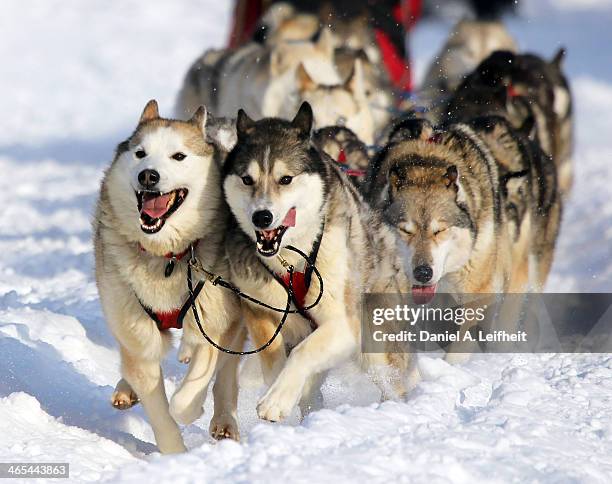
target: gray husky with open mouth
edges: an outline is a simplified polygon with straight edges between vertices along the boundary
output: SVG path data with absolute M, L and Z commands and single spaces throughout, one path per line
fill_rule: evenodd
M 264 378 L 269 387 L 257 406 L 259 417 L 276 422 L 290 415 L 298 401 L 303 414 L 322 404 L 318 383 L 326 371 L 352 356 L 359 355 L 361 331 L 359 306 L 363 292 L 398 292 L 409 288 L 396 250 L 396 235 L 365 203 L 353 185 L 333 161 L 315 147 L 311 138 L 313 115 L 310 105 L 304 102 L 292 122 L 271 117 L 253 122 L 243 110 L 239 112 L 237 120 L 237 143 L 224 164 L 223 185 L 226 198 L 235 219 L 226 241 L 233 283 L 258 299 L 278 308 L 286 306 L 289 279 L 285 264 L 290 263 L 295 269 L 292 280 L 296 313 L 290 315 L 280 335 L 260 354 Z M 362 362 L 382 388 L 383 398 L 404 394 L 419 375 L 408 353 L 362 354 Z M 270 340 L 282 315 L 249 302 L 243 305 L 245 321 L 254 345 L 258 347 Z M 322 298 L 318 304 L 311 307 L 320 292 L 320 284 L 312 269 L 313 263 L 319 271 L 324 285 Z M 307 256 L 308 262 L 288 247 L 295 247 Z

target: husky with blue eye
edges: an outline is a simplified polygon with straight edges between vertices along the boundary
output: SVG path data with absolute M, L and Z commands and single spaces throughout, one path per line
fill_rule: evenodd
M 348 359 L 360 355 L 364 364 L 382 387 L 383 398 L 405 394 L 419 375 L 408 353 L 360 354 L 361 328 L 360 300 L 363 292 L 399 292 L 408 288 L 393 232 L 368 206 L 337 164 L 316 147 L 311 136 L 313 113 L 308 103 L 303 103 L 292 122 L 270 117 L 255 122 L 242 110 L 237 117 L 237 143 L 224 164 L 222 181 L 225 195 L 234 219 L 227 238 L 227 248 L 233 282 L 244 291 L 271 305 L 282 308 L 286 304 L 289 279 L 283 262 L 289 262 L 295 269 L 292 283 L 295 294 L 293 303 L 298 312 L 290 316 L 281 333 L 268 348 L 260 353 L 264 378 L 269 388 L 256 407 L 260 418 L 277 421 L 288 417 L 298 402 L 303 414 L 322 405 L 319 383 L 326 371 Z M 246 325 L 254 344 L 258 348 L 272 337 L 280 318 L 279 314 L 252 304 L 243 304 Z M 323 280 L 323 294 L 319 303 L 311 307 L 320 291 L 320 282 L 312 272 L 315 265 Z M 287 247 L 292 245 L 306 255 L 308 262 Z
M 229 211 L 223 199 L 220 182 L 221 160 L 226 152 L 218 140 L 229 140 L 211 120 L 202 106 L 189 121 L 160 118 L 156 101 L 150 101 L 145 108 L 134 133 L 117 147 L 115 158 L 103 178 L 94 224 L 96 279 L 104 314 L 110 329 L 119 344 L 122 377 L 112 398 L 114 407 L 125 409 L 140 400 L 152 426 L 159 450 L 163 453 L 183 452 L 185 448 L 177 423 L 188 424 L 200 417 L 210 380 L 216 374 L 213 392 L 215 403 L 210 429 L 213 438 L 239 438 L 236 414 L 238 358 L 224 356 L 203 340 L 192 317 L 189 291 L 186 280 L 188 263 L 193 253 L 204 266 L 219 274 L 228 274 L 224 242 Z M 240 321 L 239 303 L 234 295 L 217 286 L 205 285 L 195 296 L 195 303 L 211 337 L 226 347 L 240 349 L 245 336 Z M 190 364 L 186 376 L 169 403 L 166 396 L 160 363 L 171 344 L 171 328 L 183 329 L 179 360 Z

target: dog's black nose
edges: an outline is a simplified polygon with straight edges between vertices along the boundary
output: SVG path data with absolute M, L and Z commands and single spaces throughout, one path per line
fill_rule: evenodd
M 429 282 L 433 276 L 433 269 L 428 265 L 424 264 L 416 267 L 413 272 L 414 278 L 419 282 L 425 284 Z
M 150 169 L 146 169 L 141 171 L 138 175 L 138 180 L 141 185 L 145 188 L 152 188 L 158 183 L 160 179 L 160 175 L 156 170 Z
M 252 221 L 254 225 L 258 228 L 263 229 L 269 227 L 273 220 L 273 214 L 268 210 L 260 210 L 253 213 L 252 217 Z

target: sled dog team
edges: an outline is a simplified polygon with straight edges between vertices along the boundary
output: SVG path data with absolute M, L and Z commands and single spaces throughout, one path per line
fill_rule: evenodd
M 322 406 L 320 386 L 327 370 L 353 357 L 379 385 L 383 398 L 402 398 L 419 380 L 418 367 L 410 353 L 361 354 L 360 302 L 362 293 L 412 293 L 415 302 L 426 303 L 438 292 L 485 293 L 540 291 L 551 267 L 563 202 L 571 186 L 572 105 L 568 84 L 562 72 L 563 50 L 549 62 L 535 55 L 517 53 L 515 43 L 501 24 L 462 21 L 430 69 L 421 93 L 431 103 L 425 116 L 408 108 L 393 120 L 394 100 L 367 26 L 337 24 L 321 29 L 313 16 L 275 9 L 264 18 L 266 36 L 238 49 L 206 52 L 189 70 L 179 96 L 176 119 L 161 116 L 156 101 L 148 102 L 133 133 L 119 145 L 103 180 L 94 223 L 96 277 L 104 314 L 120 348 L 122 378 L 113 393 L 112 404 L 123 410 L 141 401 L 162 454 L 186 451 L 179 427 L 200 418 L 210 381 L 215 405 L 209 429 L 212 437 L 239 439 L 237 415 L 239 357 L 217 350 L 200 334 L 195 313 L 209 338 L 225 348 L 242 351 L 248 339 L 254 348 L 273 342 L 258 354 L 267 390 L 256 406 L 260 419 L 283 421 L 298 405 L 302 415 Z M 169 328 L 182 328 L 178 358 L 189 367 L 181 384 L 168 402 L 160 363 L 172 343 Z M 198 266 L 222 278 L 256 300 L 274 308 L 285 308 L 290 285 L 294 302 L 281 333 L 272 339 L 283 314 L 245 299 L 198 271 Z M 312 274 L 315 266 L 325 287 Z M 322 289 L 320 303 L 312 305 Z

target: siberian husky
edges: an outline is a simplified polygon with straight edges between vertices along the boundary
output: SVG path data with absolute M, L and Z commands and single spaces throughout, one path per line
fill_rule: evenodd
M 529 137 L 529 122 L 518 131 L 504 118 L 499 116 L 485 116 L 466 123 L 456 123 L 436 132 L 428 121 L 416 118 L 404 120 L 390 136 L 390 142 L 372 162 L 365 188 L 366 198 L 401 234 L 399 250 L 405 255 L 404 264 L 412 267 L 411 276 L 413 300 L 417 303 L 429 303 L 438 292 L 451 293 L 468 300 L 471 294 L 488 294 L 523 293 L 542 290 L 551 265 L 561 216 L 561 201 L 558 193 L 555 165 Z M 506 313 L 505 324 L 517 322 L 519 308 L 510 304 L 511 317 Z M 458 353 L 467 353 L 469 345 L 454 344 L 454 354 L 448 358 L 457 361 Z
M 103 179 L 94 224 L 94 236 L 97 286 L 106 320 L 119 345 L 122 377 L 113 396 L 113 406 L 126 409 L 140 399 L 153 428 L 159 450 L 163 453 L 183 452 L 185 448 L 177 422 L 185 425 L 200 417 L 210 378 L 217 375 L 213 391 L 215 408 L 210 427 L 211 436 L 239 439 L 236 415 L 238 358 L 223 356 L 203 340 L 191 316 L 186 278 L 187 264 L 193 253 L 201 263 L 217 273 L 227 274 L 224 246 L 228 210 L 222 196 L 220 180 L 220 159 L 224 150 L 207 139 L 207 113 L 202 106 L 188 122 L 160 118 L 156 101 L 150 101 L 146 106 L 134 133 L 117 147 L 114 159 Z M 238 302 L 233 295 L 216 286 L 206 285 L 197 297 L 196 305 L 211 336 L 226 346 L 239 348 L 244 338 Z M 183 328 L 179 360 L 190 364 L 185 379 L 168 404 L 160 363 L 171 344 L 170 327 Z
M 177 103 L 177 115 L 181 117 L 191 115 L 199 105 L 205 104 L 215 116 L 235 117 L 238 109 L 245 109 L 257 116 L 277 116 L 289 104 L 293 112 L 299 105 L 299 100 L 296 96 L 296 71 L 299 65 L 303 64 L 310 75 L 318 82 L 329 84 L 337 84 L 341 82 L 333 63 L 335 42 L 329 29 L 323 29 L 317 41 L 287 41 L 268 46 L 253 42 L 234 50 L 209 50 L 196 60 L 187 73 Z
M 287 296 L 285 288 L 289 281 L 285 267 L 287 262 L 297 270 L 292 279 L 296 296 L 294 302 L 300 313 L 291 315 L 279 337 L 260 354 L 264 378 L 269 388 L 257 406 L 259 417 L 276 422 L 287 417 L 299 401 L 303 413 L 321 404 L 317 381 L 323 373 L 359 351 L 360 341 L 360 322 L 359 303 L 362 292 L 398 292 L 407 288 L 399 257 L 395 251 L 395 233 L 371 210 L 335 163 L 314 147 L 311 140 L 313 114 L 309 103 L 303 103 L 293 121 L 270 118 L 253 121 L 241 110 L 237 119 L 238 142 L 226 160 L 223 171 L 223 184 L 225 195 L 235 220 L 228 237 L 227 247 L 233 281 L 243 290 L 276 307 L 284 307 Z M 375 355 L 363 355 L 363 360 L 383 388 L 383 396 L 402 395 L 418 374 L 408 354 L 383 353 Z M 244 305 L 245 319 L 251 337 L 256 347 L 266 343 L 275 331 L 279 315 L 255 305 Z M 323 294 L 320 302 L 309 310 L 320 290 L 319 280 L 312 274 L 312 263 L 318 268 L 324 282 Z M 292 245 L 308 256 L 309 264 L 287 247 Z M 288 358 L 286 348 L 292 348 Z
M 477 67 L 460 85 L 444 110 L 446 122 L 468 121 L 477 115 L 490 114 L 498 114 L 504 116 L 516 127 L 521 126 L 529 115 L 535 118 L 535 137 L 544 152 L 552 157 L 556 165 L 559 177 L 559 186 L 563 196 L 569 192 L 572 182 L 573 117 L 572 98 L 569 85 L 562 68 L 565 50 L 560 48 L 550 61 L 533 54 L 517 54 L 507 51 L 494 52 Z
M 431 100 L 434 105 L 433 113 L 442 114 L 436 108 L 440 100 L 449 97 L 463 80 L 465 76 L 475 69 L 481 61 L 497 50 L 517 51 L 516 43 L 503 24 L 497 21 L 469 20 L 465 19 L 457 23 L 453 28 L 446 42 L 428 69 L 420 89 L 424 98 Z M 440 119 L 434 119 L 436 123 Z
M 456 125 L 443 132 L 434 132 L 433 127 L 426 120 L 414 119 L 412 132 L 414 136 L 390 143 L 372 165 L 366 197 L 372 205 L 383 211 L 385 218 L 397 228 L 401 235 L 400 249 L 409 264 L 413 296 L 420 301 L 430 301 L 438 290 L 462 294 L 505 292 L 510 273 L 510 248 L 505 226 L 505 216 L 502 208 L 498 166 L 490 150 L 472 129 L 464 125 Z
M 314 121 L 316 129 L 334 126 L 345 126 L 355 133 L 365 144 L 372 145 L 374 141 L 376 129 L 374 115 L 367 96 L 361 60 L 357 59 L 354 65 L 354 70 L 344 83 L 333 85 L 316 83 L 301 64 L 297 69 L 297 86 L 299 99 L 310 104 L 314 113 Z M 289 112 L 285 109 L 279 113 L 280 117 L 289 118 Z
M 534 119 L 528 119 L 521 128 L 517 129 L 504 116 L 485 116 L 472 119 L 467 123 L 481 138 L 491 151 L 498 165 L 502 195 L 502 201 L 512 245 L 512 278 L 509 285 L 509 291 L 522 293 L 543 291 L 552 263 L 557 238 L 560 226 L 563 203 L 555 164 L 533 139 Z

